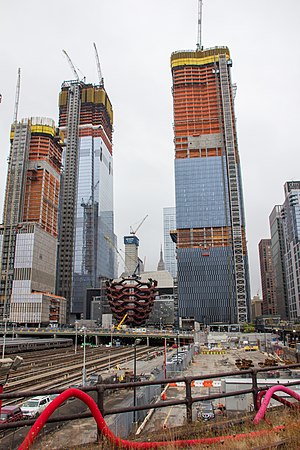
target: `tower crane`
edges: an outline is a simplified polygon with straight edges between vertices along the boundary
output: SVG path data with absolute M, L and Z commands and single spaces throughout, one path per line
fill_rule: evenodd
M 15 99 L 14 114 L 13 119 L 13 123 L 15 123 L 17 122 L 18 110 L 19 105 L 20 87 L 20 82 L 21 70 L 22 69 L 18 68 L 18 72 L 16 90 Z
M 97 49 L 95 42 L 93 43 L 95 54 L 96 62 L 98 74 L 99 82 L 100 87 L 104 87 L 104 80 L 101 69 L 99 57 Z
M 76 81 L 80 81 L 80 79 L 75 67 L 72 61 L 67 52 L 63 49 L 62 51 L 63 53 L 66 57 L 68 61 L 70 66 L 72 69 L 76 79 Z
M 203 50 L 202 41 L 202 0 L 198 0 L 198 30 L 197 41 L 196 50 L 199 51 Z
M 130 226 L 130 234 L 135 235 L 142 225 L 148 216 L 148 213 L 142 220 L 138 226 L 135 230 Z

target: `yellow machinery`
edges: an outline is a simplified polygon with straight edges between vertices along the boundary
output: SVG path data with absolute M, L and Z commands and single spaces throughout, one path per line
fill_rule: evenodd
M 117 325 L 116 330 L 120 330 L 122 325 L 124 322 L 128 314 L 126 313 L 123 317 L 119 324 Z

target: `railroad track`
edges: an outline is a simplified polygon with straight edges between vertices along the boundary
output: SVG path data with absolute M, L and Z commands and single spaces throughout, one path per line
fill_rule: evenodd
M 44 370 L 49 368 L 44 366 L 39 370 L 29 371 L 26 377 L 26 373 L 22 373 L 21 377 L 17 375 L 9 379 L 9 381 L 5 387 L 5 392 L 12 392 L 30 389 L 31 390 L 49 389 L 68 386 L 82 379 L 82 354 L 74 362 L 74 355 L 69 357 L 69 361 L 64 360 L 64 364 L 59 364 L 59 367 L 55 366 L 55 360 L 53 364 L 53 370 Z M 96 357 L 95 355 L 89 355 L 86 360 L 86 372 L 87 376 L 95 371 L 100 372 L 108 368 L 108 365 L 123 365 L 126 359 L 127 360 L 133 359 L 132 349 L 125 348 L 123 349 L 115 350 L 109 354 L 105 351 Z M 149 352 L 149 347 L 142 347 L 137 349 L 137 359 L 143 359 Z M 102 356 L 104 352 L 106 356 Z

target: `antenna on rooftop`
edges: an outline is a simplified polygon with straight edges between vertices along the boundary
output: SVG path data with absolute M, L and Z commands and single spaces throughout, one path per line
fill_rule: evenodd
M 16 89 L 15 100 L 14 114 L 13 119 L 13 123 L 15 123 L 17 122 L 18 110 L 19 105 L 20 87 L 20 80 L 21 70 L 22 69 L 18 68 L 18 72 Z
M 99 57 L 97 49 L 95 42 L 93 44 L 94 48 L 96 61 L 98 74 L 100 88 L 104 86 L 104 78 L 103 78 L 101 69 Z
M 199 51 L 203 50 L 202 41 L 202 0 L 198 0 L 198 32 L 197 41 L 196 50 Z

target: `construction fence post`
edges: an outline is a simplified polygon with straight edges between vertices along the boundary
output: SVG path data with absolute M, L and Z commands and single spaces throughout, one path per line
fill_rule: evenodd
M 191 381 L 190 379 L 186 379 L 185 381 L 186 387 L 186 411 L 187 423 L 191 423 L 192 421 L 192 394 L 191 385 Z

